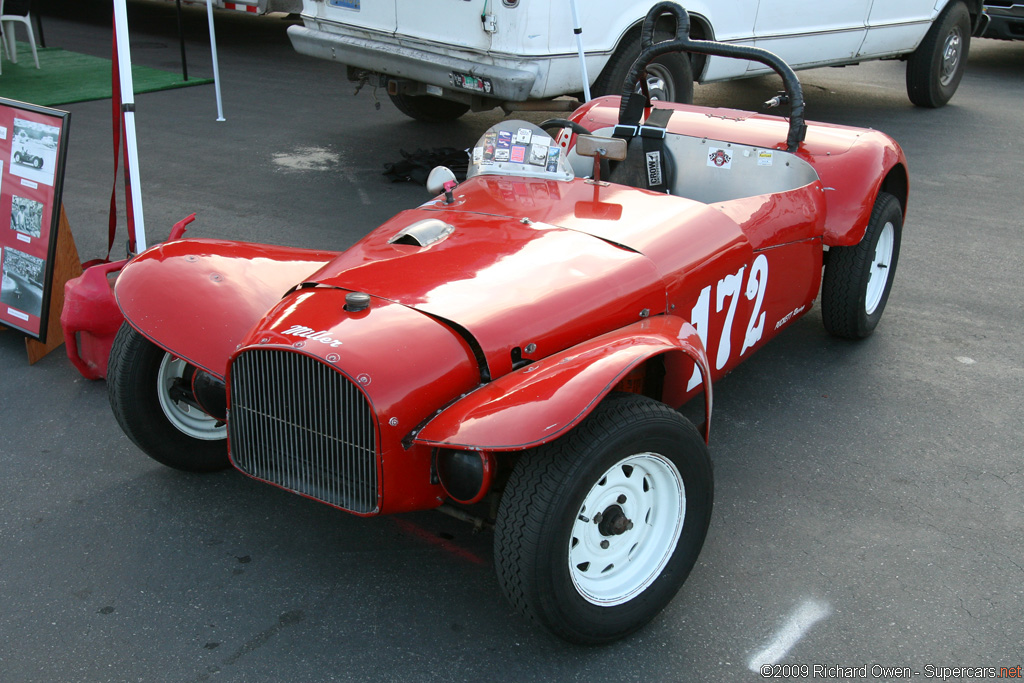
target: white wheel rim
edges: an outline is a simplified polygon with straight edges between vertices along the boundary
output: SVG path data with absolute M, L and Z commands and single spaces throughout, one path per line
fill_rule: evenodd
M 216 440 L 225 439 L 227 434 L 226 424 L 222 423 L 195 407 L 183 402 L 176 402 L 170 395 L 170 389 L 175 380 L 182 377 L 186 366 L 186 362 L 169 354 L 165 354 L 158 371 L 157 380 L 157 395 L 164 414 L 174 427 L 188 436 L 202 440 Z
M 893 257 L 895 234 L 895 229 L 892 222 L 887 222 L 883 227 L 879 236 L 869 270 L 869 277 L 866 288 L 865 303 L 865 310 L 868 315 L 873 314 L 881 302 L 888 279 Z
M 588 493 L 573 524 L 568 551 L 569 572 L 576 590 L 587 602 L 602 606 L 613 606 L 627 602 L 647 589 L 660 575 L 674 552 L 683 526 L 685 514 L 685 487 L 677 468 L 670 460 L 657 453 L 641 453 L 627 457 L 606 471 Z

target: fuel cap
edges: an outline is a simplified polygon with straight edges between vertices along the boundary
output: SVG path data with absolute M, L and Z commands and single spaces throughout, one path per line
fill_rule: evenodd
M 348 292 L 345 297 L 346 305 L 345 303 L 344 309 L 349 312 L 358 312 L 366 309 L 369 307 L 371 298 L 369 294 L 360 292 Z

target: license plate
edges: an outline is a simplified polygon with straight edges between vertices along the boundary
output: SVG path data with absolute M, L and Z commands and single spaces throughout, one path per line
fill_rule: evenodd
M 360 9 L 361 0 L 329 0 L 328 4 L 333 7 L 348 9 L 359 11 Z
M 492 93 L 492 84 L 490 80 L 456 72 L 451 73 L 451 82 L 457 87 L 463 88 L 488 94 Z

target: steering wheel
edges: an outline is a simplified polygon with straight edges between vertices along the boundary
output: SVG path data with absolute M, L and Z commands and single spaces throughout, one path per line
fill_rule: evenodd
M 571 120 L 562 118 L 552 118 L 546 120 L 539 124 L 540 128 L 551 135 L 552 139 L 557 142 L 557 135 L 553 129 L 561 130 L 568 129 L 574 134 L 590 135 L 592 132 L 580 124 Z M 568 152 L 568 143 L 564 149 Z

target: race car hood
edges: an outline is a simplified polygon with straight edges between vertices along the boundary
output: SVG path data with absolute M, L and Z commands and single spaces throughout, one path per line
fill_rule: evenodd
M 416 309 L 445 322 L 466 336 L 485 365 L 484 373 L 493 379 L 510 372 L 519 360 L 536 360 L 645 317 L 662 313 L 666 307 L 665 286 L 654 263 L 637 251 L 579 231 L 513 216 L 466 211 L 464 199 L 448 207 L 436 202 L 399 214 L 307 279 L 305 286 L 318 285 L 363 292 Z M 463 185 L 469 190 L 483 182 L 472 179 Z

